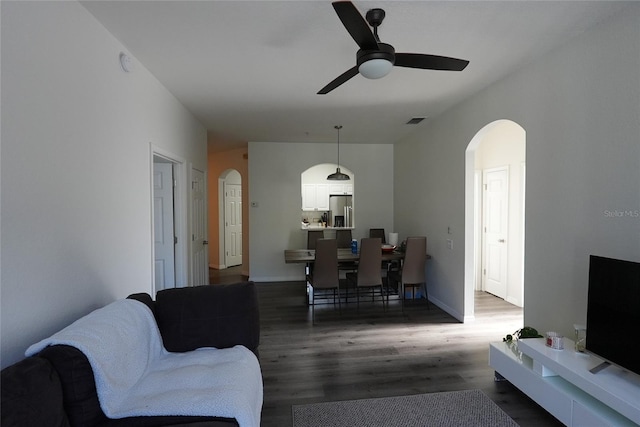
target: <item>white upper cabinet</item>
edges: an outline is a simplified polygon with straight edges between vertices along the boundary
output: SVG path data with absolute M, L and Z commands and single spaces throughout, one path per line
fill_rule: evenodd
M 329 187 L 329 191 L 331 195 L 352 195 L 353 193 L 353 185 L 351 184 L 339 183 L 332 183 Z
M 329 185 L 325 184 L 316 184 L 316 201 L 318 210 L 329 210 Z
M 302 184 L 302 210 L 315 210 L 317 205 L 316 200 L 316 188 L 315 184 Z
M 302 210 L 322 210 L 326 211 L 329 210 L 329 184 L 303 184 L 302 189 Z

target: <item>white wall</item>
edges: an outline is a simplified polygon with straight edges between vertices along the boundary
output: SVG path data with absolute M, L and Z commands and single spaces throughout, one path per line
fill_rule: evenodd
M 127 74 L 120 68 L 118 56 L 125 48 L 77 2 L 2 2 L 2 155 L 1 228 L 2 242 L 1 321 L 2 367 L 19 360 L 27 346 L 55 332 L 72 321 L 98 307 L 134 292 L 151 292 L 151 144 L 184 159 L 200 170 L 206 170 L 206 131 L 182 105 L 134 58 L 135 70 Z
M 589 253 L 640 261 L 640 219 L 632 216 L 610 217 L 606 211 L 639 211 L 640 204 L 640 3 L 632 3 L 622 13 L 589 30 L 566 45 L 502 80 L 444 114 L 425 124 L 425 128 L 395 146 L 395 225 L 399 232 L 422 232 L 428 236 L 428 250 L 435 258 L 428 263 L 429 293 L 455 315 L 462 318 L 469 308 L 464 301 L 464 203 L 465 149 L 475 134 L 487 124 L 499 119 L 512 119 L 526 130 L 527 185 L 525 264 L 525 323 L 544 331 L 553 330 L 569 335 L 574 322 L 585 322 Z M 453 227 L 454 250 L 446 250 L 447 226 Z M 407 212 L 397 208 L 412 203 L 418 208 Z
M 284 249 L 306 247 L 306 231 L 301 229 L 300 219 L 301 197 L 301 174 L 310 167 L 318 164 L 335 162 L 335 150 L 329 149 L 327 144 L 311 143 L 287 143 L 249 142 L 249 201 L 259 206 L 249 206 L 250 226 L 250 279 L 258 281 L 304 280 L 304 265 L 284 264 Z M 355 177 L 353 200 L 357 226 L 353 231 L 353 237 L 359 240 L 363 237 L 367 237 L 369 228 L 383 227 L 390 232 L 393 221 L 393 146 L 385 144 L 340 144 L 340 159 L 345 171 L 352 171 Z

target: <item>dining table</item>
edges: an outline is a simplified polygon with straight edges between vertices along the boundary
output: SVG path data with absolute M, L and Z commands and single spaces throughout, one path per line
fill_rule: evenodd
M 289 264 L 292 263 L 299 263 L 304 264 L 313 263 L 315 260 L 315 249 L 285 249 L 284 252 L 285 263 Z M 359 252 L 353 253 L 350 248 L 339 248 L 337 254 L 339 263 L 343 262 L 353 262 L 359 260 Z M 394 251 L 382 251 L 382 262 L 396 261 L 404 260 L 405 253 L 394 249 Z M 427 254 L 426 258 L 431 260 L 431 256 Z
M 315 260 L 315 249 L 285 249 L 284 252 L 285 263 L 290 264 L 305 264 L 307 267 L 307 274 L 310 266 Z M 387 265 L 387 275 L 389 270 L 394 263 L 402 263 L 406 253 L 397 250 L 391 251 L 382 251 L 382 263 Z M 350 248 L 338 248 L 337 255 L 338 259 L 338 263 L 353 263 L 359 260 L 360 252 L 354 253 Z M 313 304 L 313 292 L 307 291 L 307 304 Z M 431 255 L 427 254 L 426 258 L 431 260 Z M 307 287 L 311 286 L 307 282 Z
M 306 264 L 315 262 L 315 249 L 286 249 L 284 252 L 285 264 L 295 263 Z M 353 253 L 350 248 L 338 248 L 338 262 L 341 263 L 359 261 L 359 252 Z M 400 261 L 404 259 L 404 252 L 396 251 L 383 251 L 382 256 L 382 262 L 396 261 Z M 428 254 L 427 259 L 432 258 Z

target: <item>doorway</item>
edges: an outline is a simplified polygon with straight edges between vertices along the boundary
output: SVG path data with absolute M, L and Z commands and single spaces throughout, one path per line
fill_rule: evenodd
M 242 214 L 243 210 L 242 197 L 242 178 L 240 173 L 234 169 L 229 169 L 222 174 L 219 179 L 220 211 L 219 217 L 220 221 L 219 243 L 220 249 L 220 262 L 221 268 L 227 268 L 235 266 L 242 265 L 243 249 L 243 229 Z
M 152 145 L 150 149 L 151 171 L 151 211 L 152 287 L 151 292 L 154 294 L 163 289 L 186 286 L 187 282 L 187 237 L 186 204 L 183 184 L 187 182 L 185 162 L 175 155 Z
M 192 167 L 191 174 L 191 237 L 191 286 L 199 286 L 209 284 L 208 251 L 208 239 L 206 203 L 207 188 L 206 172 Z
M 156 290 L 175 288 L 175 247 L 176 239 L 174 218 L 175 214 L 174 191 L 174 174 L 173 163 L 161 157 L 154 156 L 153 169 L 153 209 L 154 265 L 154 273 Z
M 476 134 L 467 147 L 465 162 L 465 273 L 464 314 L 465 320 L 474 318 L 475 291 L 489 292 L 519 307 L 524 307 L 524 237 L 525 173 L 525 154 L 526 134 L 521 126 L 511 120 L 498 120 L 487 125 Z
M 509 220 L 509 165 L 482 170 L 483 179 L 481 191 L 482 197 L 482 224 L 478 234 L 482 240 L 479 244 L 481 248 L 481 263 L 482 269 L 480 277 L 481 290 L 488 292 L 503 299 L 507 300 L 508 244 L 507 240 Z

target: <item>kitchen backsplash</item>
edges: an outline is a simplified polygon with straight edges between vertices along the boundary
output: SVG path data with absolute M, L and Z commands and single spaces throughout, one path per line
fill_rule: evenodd
M 301 214 L 301 222 L 316 223 L 321 222 L 322 216 L 324 213 L 328 218 L 329 216 L 329 211 L 302 211 Z

